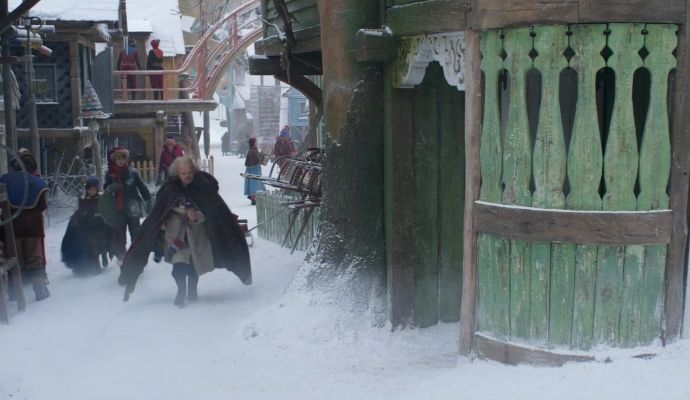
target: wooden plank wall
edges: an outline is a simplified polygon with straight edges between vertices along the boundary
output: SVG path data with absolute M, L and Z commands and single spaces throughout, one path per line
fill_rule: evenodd
M 571 27 L 559 26 L 495 30 L 482 33 L 482 68 L 486 77 L 484 119 L 481 141 L 481 200 L 489 203 L 557 209 L 617 211 L 644 211 L 669 209 L 666 187 L 671 169 L 670 132 L 668 118 L 668 81 L 670 72 L 675 66 L 676 26 L 668 24 L 609 24 Z M 666 258 L 665 245 L 581 245 L 589 241 L 584 237 L 571 243 L 535 242 L 480 234 L 478 241 L 478 329 L 494 337 L 532 344 L 587 349 L 598 343 L 628 347 L 648 343 L 661 335 L 663 283 Z M 570 93 L 578 98 L 569 149 L 562 123 L 559 91 L 561 72 L 569 66 L 577 70 L 579 93 Z M 601 133 L 596 122 L 605 106 L 597 107 L 594 89 L 597 72 L 605 65 L 615 72 L 615 95 L 608 128 Z M 538 95 L 527 93 L 528 72 L 535 68 L 541 77 L 538 123 L 532 141 L 527 98 Z M 645 90 L 633 87 L 645 81 L 634 77 L 643 70 L 649 73 L 648 106 L 638 93 Z M 502 113 L 499 100 L 504 90 L 510 106 Z M 607 58 L 601 57 L 603 46 L 609 46 L 613 55 Z M 604 179 L 603 196 L 598 193 L 602 175 Z M 565 197 L 566 170 L 570 190 Z M 569 47 L 574 56 L 570 59 L 564 55 Z M 637 131 L 642 132 L 638 143 Z
M 459 321 L 462 278 L 462 235 L 464 200 L 464 94 L 446 82 L 441 68 L 436 62 L 428 67 L 424 82 L 413 90 L 414 96 L 413 116 L 414 188 L 413 229 L 415 244 L 411 251 L 416 261 L 415 270 L 415 324 L 423 327 L 435 324 L 440 321 Z
M 462 290 L 462 276 L 465 175 L 464 124 L 464 93 L 446 83 L 441 67 L 434 62 L 428 69 L 423 83 L 412 90 L 386 88 L 386 104 L 391 106 L 386 109 L 387 133 L 386 146 L 386 234 L 388 238 L 387 254 L 391 319 L 394 325 L 432 326 L 440 321 L 450 322 L 459 321 Z

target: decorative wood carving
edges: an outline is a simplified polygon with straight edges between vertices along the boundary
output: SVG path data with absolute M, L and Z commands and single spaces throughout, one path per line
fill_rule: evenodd
M 394 82 L 395 88 L 410 88 L 421 83 L 424 77 L 426 69 L 430 62 L 437 61 L 443 68 L 445 79 L 452 86 L 464 91 L 465 76 L 464 55 L 465 51 L 464 32 L 451 32 L 447 33 L 404 37 L 400 41 L 397 55 Z

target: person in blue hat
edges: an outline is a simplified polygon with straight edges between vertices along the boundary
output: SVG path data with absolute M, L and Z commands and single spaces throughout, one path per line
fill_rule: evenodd
M 105 268 L 108 262 L 107 254 L 111 236 L 111 228 L 106 224 L 99 211 L 98 206 L 100 195 L 100 183 L 96 177 L 89 177 L 86 181 L 84 194 L 79 200 L 79 206 L 71 218 L 64 236 L 61 247 L 62 257 L 64 264 L 78 274 L 97 274 L 101 272 L 100 258 Z

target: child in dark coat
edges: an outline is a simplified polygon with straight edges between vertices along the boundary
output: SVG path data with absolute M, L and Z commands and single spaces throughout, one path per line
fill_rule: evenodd
M 62 259 L 66 266 L 76 273 L 85 274 L 95 274 L 100 273 L 101 269 L 99 262 L 99 256 L 103 261 L 103 267 L 107 266 L 107 259 L 106 255 L 110 241 L 110 227 L 105 223 L 98 210 L 99 190 L 99 181 L 94 177 L 89 177 L 86 183 L 84 196 L 79 199 L 79 207 L 71 218 L 62 242 Z

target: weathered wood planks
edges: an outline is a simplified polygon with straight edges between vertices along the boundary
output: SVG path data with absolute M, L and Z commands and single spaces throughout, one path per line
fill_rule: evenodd
M 438 76 L 430 67 L 422 84 L 415 88 L 415 105 L 413 109 L 414 127 L 414 161 L 413 168 L 415 172 L 414 191 L 414 223 L 412 227 L 415 239 L 414 256 L 416 260 L 415 271 L 415 324 L 426 328 L 438 322 L 438 276 L 439 270 L 438 247 L 439 236 L 438 225 L 438 203 L 439 199 L 438 180 L 439 173 L 438 140 L 438 84 Z
M 500 129 L 499 88 L 500 75 L 503 68 L 502 49 L 502 41 L 500 31 L 489 31 L 481 34 L 480 44 L 482 57 L 481 68 L 485 76 L 484 101 L 484 107 L 480 145 L 480 168 L 481 178 L 480 199 L 492 203 L 500 203 L 502 190 L 501 171 L 503 149 Z M 508 262 L 503 258 L 506 251 L 507 241 L 486 235 L 479 234 L 477 240 L 477 289 L 478 293 L 477 322 L 477 329 L 494 333 L 496 324 L 494 320 L 496 314 L 494 308 L 497 288 L 495 284 L 495 269 L 498 264 Z
M 481 32 L 482 69 L 485 77 L 483 127 L 480 141 L 481 199 L 475 205 L 475 230 L 479 232 L 477 248 L 477 330 L 499 339 L 558 348 L 588 349 L 597 344 L 632 346 L 649 343 L 661 334 L 661 312 L 666 244 L 671 242 L 673 216 L 666 193 L 671 160 L 667 102 L 669 73 L 676 63 L 671 53 L 675 45 L 674 26 L 647 24 L 590 25 L 534 27 L 531 39 L 527 27 Z M 568 149 L 561 111 L 561 72 L 570 66 L 578 74 L 573 126 Z M 532 67 L 540 73 L 541 83 L 535 137 L 531 139 L 527 115 L 527 73 Z M 605 83 L 607 90 L 614 88 L 612 107 L 597 104 L 596 75 L 607 65 L 616 79 Z M 633 89 L 635 75 L 642 66 L 650 70 L 649 109 L 645 111 L 644 86 Z M 607 130 L 602 133 L 597 120 L 611 121 Z M 569 192 L 566 199 L 563 190 L 567 170 Z M 508 85 L 507 96 L 502 97 L 499 85 Z M 643 133 L 638 145 L 635 122 Z M 602 176 L 605 183 L 602 200 L 599 193 Z
M 639 178 L 640 192 L 637 199 L 637 210 L 665 209 L 669 207 L 669 198 L 666 191 L 670 176 L 671 162 L 671 139 L 668 115 L 668 76 L 677 63 L 672 53 L 677 44 L 675 33 L 678 27 L 671 25 L 646 25 L 645 48 L 650 52 L 644 61 L 645 68 L 649 71 L 651 80 L 650 89 L 650 102 L 640 149 L 640 171 Z M 629 344 L 649 343 L 656 338 L 661 328 L 661 318 L 664 288 L 664 272 L 667 246 L 647 246 L 645 250 L 642 275 L 639 287 L 640 295 L 635 300 L 634 316 L 637 322 L 632 325 L 627 339 Z
M 438 218 L 439 226 L 439 245 L 438 249 L 439 265 L 439 320 L 446 322 L 454 322 L 459 320 L 461 303 L 462 289 L 463 239 L 465 188 L 465 168 L 464 121 L 465 99 L 464 93 L 445 83 L 439 87 L 439 146 L 438 157 L 440 161 L 438 185 L 439 193 Z
M 607 38 L 603 35 L 606 25 L 576 25 L 571 27 L 570 47 L 574 50 L 574 57 L 571 61 L 571 66 L 578 72 L 578 93 L 573 127 L 567 161 L 568 178 L 571 190 L 566 200 L 566 208 L 573 210 L 601 210 L 601 198 L 598 192 L 598 188 L 602 173 L 603 159 L 599 126 L 597 119 L 591 117 L 597 114 L 595 86 L 597 71 L 605 66 L 604 58 L 591 56 L 605 47 Z M 573 314 L 571 344 L 573 348 L 588 349 L 592 344 L 594 309 L 595 277 L 597 254 L 597 247 L 590 245 L 576 245 L 574 259 L 568 262 L 574 263 L 575 270 Z M 591 236 L 591 224 L 588 224 L 587 235 Z M 606 229 L 606 236 L 610 237 L 612 230 Z

